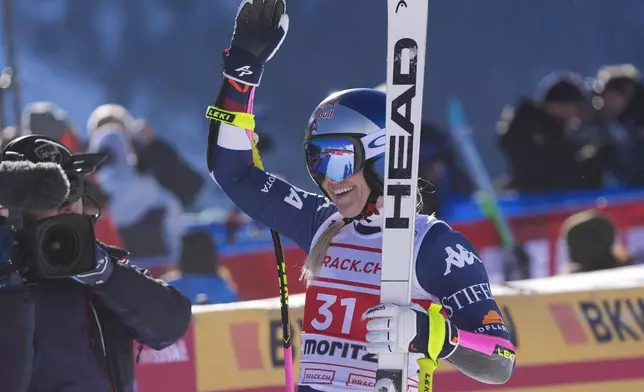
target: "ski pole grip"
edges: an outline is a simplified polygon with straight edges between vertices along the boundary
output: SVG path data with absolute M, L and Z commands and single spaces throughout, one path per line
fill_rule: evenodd
M 431 392 L 433 388 L 434 372 L 438 365 L 438 357 L 443 347 L 446 333 L 445 319 L 441 313 L 442 305 L 433 302 L 427 312 L 429 318 L 430 334 L 428 341 L 428 350 L 429 356 L 417 360 L 419 367 L 419 384 L 418 389 L 427 392 Z

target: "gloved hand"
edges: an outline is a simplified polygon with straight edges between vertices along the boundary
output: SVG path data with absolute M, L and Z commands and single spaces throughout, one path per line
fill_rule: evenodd
M 106 251 L 101 246 L 96 246 L 96 260 L 95 267 L 91 270 L 72 277 L 72 278 L 80 283 L 90 286 L 96 287 L 105 283 L 111 275 L 113 270 L 113 262 Z
M 401 306 L 393 304 L 381 304 L 367 310 L 362 316 L 362 320 L 367 320 L 366 348 L 371 354 L 388 353 L 403 353 L 408 352 L 428 355 L 428 345 L 431 328 L 427 311 L 417 304 L 412 304 L 408 306 Z M 445 317 L 445 338 L 438 359 L 447 357 L 458 347 L 458 329 Z
M 286 8 L 285 0 L 243 0 L 238 11 L 230 47 L 224 51 L 223 64 L 223 73 L 225 77 L 252 86 L 258 86 L 263 72 L 264 64 L 272 58 L 282 43 L 288 31 L 289 19 L 285 12 Z
M 0 216 L 0 291 L 15 289 L 23 286 L 23 280 L 18 271 L 17 266 L 13 264 L 11 259 L 13 250 L 14 236 L 10 228 L 6 223 L 6 216 Z

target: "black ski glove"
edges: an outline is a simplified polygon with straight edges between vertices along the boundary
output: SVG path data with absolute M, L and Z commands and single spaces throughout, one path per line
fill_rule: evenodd
M 238 11 L 230 47 L 224 51 L 223 62 L 223 73 L 225 77 L 247 85 L 258 86 L 263 72 L 264 64 L 270 60 L 278 50 L 288 31 L 289 21 L 286 11 L 285 0 L 243 0 Z

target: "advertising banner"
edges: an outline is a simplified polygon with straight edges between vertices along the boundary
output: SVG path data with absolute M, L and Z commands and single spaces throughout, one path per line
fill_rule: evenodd
M 503 386 L 481 384 L 463 375 L 444 362 L 439 367 L 436 379 L 436 391 L 602 391 L 611 388 L 622 391 L 644 391 L 644 267 L 629 267 L 614 271 L 549 278 L 516 283 L 513 287 L 493 286 L 493 292 L 500 306 L 504 323 L 512 331 L 517 348 L 517 366 L 511 380 Z M 193 327 L 182 341 L 158 353 L 143 351 L 141 363 L 138 368 L 139 392 L 184 392 L 247 391 L 276 392 L 284 389 L 284 361 L 281 343 L 281 326 L 278 299 L 235 304 L 195 307 Z M 291 298 L 291 304 L 296 372 L 300 349 L 299 332 L 302 323 L 303 295 L 296 295 Z

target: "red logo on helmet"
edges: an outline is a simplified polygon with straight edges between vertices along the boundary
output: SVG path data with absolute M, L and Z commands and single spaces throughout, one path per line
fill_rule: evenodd
M 332 117 L 334 113 L 334 109 L 331 109 L 325 110 L 321 108 L 319 109 L 318 109 L 314 115 L 314 118 L 317 119 L 323 118 L 327 119 Z
M 334 113 L 335 108 L 339 102 L 339 99 L 331 99 L 320 104 L 314 115 L 314 119 L 324 118 L 327 119 L 332 117 Z

